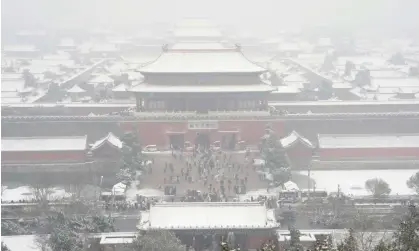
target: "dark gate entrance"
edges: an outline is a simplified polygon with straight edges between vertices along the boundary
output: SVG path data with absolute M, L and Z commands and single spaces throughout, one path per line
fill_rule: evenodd
M 200 148 L 201 149 L 209 149 L 211 143 L 209 133 L 206 133 L 198 132 L 195 139 L 195 146 Z
M 177 133 L 175 134 L 170 134 L 169 137 L 170 145 L 175 149 L 182 149 L 184 146 L 184 134 L 182 133 Z

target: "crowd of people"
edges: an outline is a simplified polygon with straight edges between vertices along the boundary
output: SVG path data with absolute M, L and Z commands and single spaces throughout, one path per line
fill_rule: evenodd
M 164 186 L 175 186 L 182 183 L 191 184 L 198 183 L 203 184 L 202 195 L 204 201 L 214 200 L 214 197 L 219 197 L 221 201 L 229 197 L 233 197 L 237 195 L 246 193 L 249 180 L 249 173 L 251 168 L 254 168 L 250 159 L 250 151 L 246 152 L 244 161 L 234 159 L 231 153 L 204 148 L 197 148 L 192 154 L 185 156 L 184 152 L 180 151 L 174 151 L 171 156 L 177 160 L 175 163 L 171 162 L 165 162 L 163 169 L 164 176 L 161 188 Z M 161 168 L 157 166 L 153 168 Z

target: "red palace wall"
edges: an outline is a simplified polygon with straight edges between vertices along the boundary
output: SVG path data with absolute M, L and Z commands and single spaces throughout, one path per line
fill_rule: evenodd
M 395 157 L 419 157 L 419 148 L 363 148 L 349 149 L 342 148 L 338 149 L 318 149 L 318 156 L 322 159 L 329 159 L 352 158 L 371 158 L 378 157 L 382 158 Z
M 254 234 L 249 234 L 247 237 L 247 248 L 250 249 L 260 249 L 264 243 L 266 243 L 274 239 L 272 235 L 268 233 L 257 233 L 257 232 Z
M 2 162 L 5 163 L 9 162 L 10 163 L 17 163 L 36 162 L 40 163 L 45 162 L 74 162 L 85 161 L 86 156 L 84 151 L 48 151 L 43 152 L 2 152 Z
M 225 120 L 221 121 L 218 121 L 218 129 L 188 129 L 188 121 L 153 121 L 131 122 L 121 122 L 120 125 L 123 131 L 138 131 L 142 145 L 156 145 L 160 147 L 165 147 L 169 146 L 169 138 L 170 132 L 185 132 L 185 141 L 194 142 L 197 132 L 204 132 L 210 134 L 211 142 L 217 141 L 221 139 L 222 135 L 221 131 L 237 131 L 238 141 L 244 141 L 249 145 L 258 145 L 262 136 L 264 135 L 266 126 L 269 124 L 279 137 L 283 137 L 283 125 L 282 121 L 230 121 Z
M 300 143 L 299 143 L 294 146 L 292 146 L 286 150 L 286 152 L 288 156 L 291 163 L 290 163 L 292 167 L 300 168 L 304 168 L 308 167 L 311 161 L 314 149 L 307 147 Z

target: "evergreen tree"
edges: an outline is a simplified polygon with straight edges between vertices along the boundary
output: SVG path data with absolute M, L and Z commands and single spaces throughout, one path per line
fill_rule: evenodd
M 184 251 L 185 248 L 175 234 L 171 232 L 167 231 L 147 231 L 144 235 L 140 234 L 138 236 L 134 241 L 132 245 L 132 251 L 147 251 L 151 250 L 156 251 Z
M 290 228 L 292 229 L 289 229 L 290 233 L 290 240 L 289 247 L 285 250 L 288 251 L 303 251 L 304 249 L 300 241 L 300 237 L 301 235 L 300 231 L 294 228 Z
M 49 235 L 46 240 L 41 237 L 37 239 L 39 243 L 44 242 L 54 251 L 77 251 L 83 249 L 83 239 L 82 234 L 87 233 L 96 233 L 114 231 L 114 223 L 113 219 L 107 218 L 102 216 L 82 217 L 72 216 L 70 217 L 61 212 L 49 215 L 44 226 L 43 226 L 41 234 L 49 233 Z
M 419 214 L 415 205 L 411 204 L 409 207 L 408 214 L 404 218 L 394 236 L 394 241 L 393 245 L 395 250 L 412 251 L 417 251 L 419 246 Z
M 408 181 L 407 180 L 407 185 L 410 189 L 414 190 L 418 195 L 419 193 L 419 172 L 416 173 L 410 177 Z
M 275 180 L 280 184 L 284 184 L 286 182 L 290 180 L 291 176 L 289 165 L 286 154 L 284 149 L 273 130 L 267 126 L 265 135 L 262 137 L 260 145 L 260 150 L 262 158 L 265 162 L 265 165 L 270 171 L 273 175 Z
M 10 250 L 2 241 L 1 244 L 1 251 L 10 251 Z
M 381 179 L 376 178 L 374 179 L 370 179 L 365 182 L 365 188 L 372 193 L 372 195 L 376 198 L 377 198 L 388 195 L 390 194 L 391 190 L 388 183 Z
M 2 220 L 1 225 L 1 234 L 2 236 L 17 235 L 21 235 L 30 234 L 30 232 L 18 223 L 11 221 Z
M 332 251 L 332 242 L 331 237 L 330 235 L 326 235 L 324 238 L 316 239 L 316 243 L 315 243 L 313 248 L 310 250 L 315 251 Z
M 124 134 L 124 135 L 121 139 L 123 143 L 122 156 L 122 165 L 121 169 L 128 169 L 134 171 L 139 168 L 141 167 L 142 158 L 142 154 L 141 147 L 138 140 L 138 136 L 134 133 L 133 132 L 129 132 Z

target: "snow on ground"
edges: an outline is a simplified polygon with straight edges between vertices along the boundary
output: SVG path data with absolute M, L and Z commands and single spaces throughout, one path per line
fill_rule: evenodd
M 131 184 L 131 186 L 125 191 L 126 199 L 127 201 L 131 201 L 133 202 L 137 201 L 136 195 L 138 195 L 146 197 L 164 197 L 164 192 L 156 189 L 147 188 L 137 189 L 137 188 L 138 181 Z
M 34 235 L 22 235 L 18 236 L 2 236 L 1 238 L 3 243 L 12 251 L 40 251 L 41 247 L 36 243 L 36 236 Z
M 5 189 L 2 194 L 1 198 L 3 202 L 9 202 L 13 200 L 15 202 L 21 200 L 30 200 L 35 199 L 32 188 L 28 186 L 22 186 L 12 189 Z M 56 188 L 51 188 L 51 193 L 49 197 L 50 200 L 66 198 L 71 196 L 71 194 L 66 192 L 64 189 Z
M 403 170 L 362 170 L 350 171 L 346 170 L 338 171 L 311 171 L 311 178 L 315 180 L 316 184 L 316 189 L 326 190 L 328 192 L 336 192 L 340 184 L 341 191 L 346 194 L 359 195 L 359 196 L 371 194 L 365 189 L 365 182 L 369 179 L 376 178 L 380 178 L 387 182 L 392 190 L 390 194 L 408 195 L 413 193 L 413 191 L 407 187 L 406 182 L 412 175 L 419 171 L 419 170 L 405 169 Z M 307 171 L 299 171 L 299 175 L 307 175 Z

